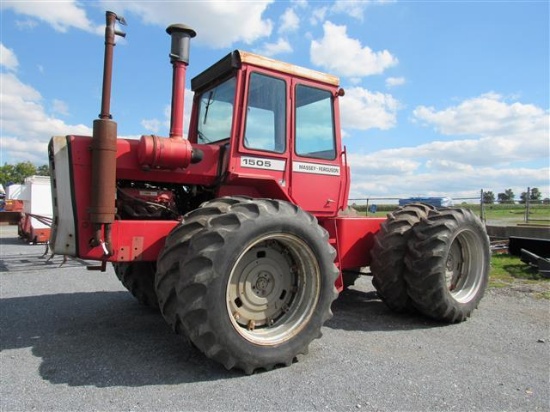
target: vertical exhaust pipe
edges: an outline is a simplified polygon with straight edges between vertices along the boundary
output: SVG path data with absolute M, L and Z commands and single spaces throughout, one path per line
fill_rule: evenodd
M 115 44 L 115 36 L 125 37 L 125 33 L 115 30 L 116 20 L 126 26 L 124 18 L 117 16 L 114 12 L 106 11 L 106 17 L 104 65 L 101 110 L 99 118 L 93 121 L 92 154 L 92 174 L 91 191 L 90 220 L 93 226 L 94 235 L 90 242 L 91 247 L 102 246 L 105 256 L 112 255 L 111 240 L 111 225 L 114 220 L 115 213 L 116 179 L 117 124 L 112 119 L 110 112 L 110 105 L 113 59 L 113 51 Z
M 138 152 L 138 162 L 144 170 L 156 169 L 173 170 L 187 167 L 192 163 L 196 163 L 202 160 L 203 153 L 198 149 L 193 148 L 190 142 L 183 138 L 184 102 L 186 70 L 189 62 L 190 39 L 196 36 L 196 32 L 188 26 L 181 24 L 172 24 L 166 30 L 171 37 L 171 45 L 170 60 L 173 68 L 171 114 L 169 138 L 154 136 L 141 136 Z
M 190 39 L 196 37 L 196 32 L 188 26 L 181 24 L 174 24 L 169 26 L 166 30 L 171 37 L 171 45 L 170 60 L 173 67 L 172 97 L 171 108 L 171 119 L 170 132 L 169 136 L 172 138 L 183 138 L 183 125 L 184 97 L 185 89 L 186 69 L 189 63 L 189 59 Z

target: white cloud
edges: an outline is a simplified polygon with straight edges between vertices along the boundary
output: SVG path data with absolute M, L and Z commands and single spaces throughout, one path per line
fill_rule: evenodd
M 141 121 L 141 124 L 144 129 L 153 133 L 154 134 L 158 134 L 161 126 L 161 124 L 160 120 L 156 119 L 145 119 Z
M 256 49 L 255 52 L 262 55 L 269 56 L 269 57 L 284 53 L 289 53 L 293 51 L 292 47 L 287 40 L 284 39 L 280 37 L 276 43 L 265 43 L 261 49 Z
M 7 163 L 16 163 L 24 161 L 29 161 L 38 165 L 47 164 L 47 150 L 48 142 L 43 140 L 31 139 L 22 140 L 21 138 L 9 136 L 3 136 L 0 143 L 1 157 L 0 161 L 2 164 Z
M 525 191 L 527 186 L 538 187 L 545 193 L 549 188 L 549 167 L 539 167 L 549 163 L 549 113 L 536 106 L 517 102 L 508 103 L 498 94 L 490 93 L 466 100 L 455 106 L 440 110 L 432 108 L 420 107 L 413 111 L 416 117 L 445 135 L 452 136 L 452 140 L 434 141 L 416 146 L 381 150 L 367 155 L 355 154 L 348 155 L 352 169 L 352 197 L 379 196 L 392 196 L 399 197 L 415 195 L 433 196 L 450 195 L 454 197 L 476 196 L 480 189 L 500 191 L 510 187 L 518 193 Z M 524 167 L 532 162 L 533 168 Z M 460 138 L 461 134 L 469 137 Z
M 66 103 L 60 100 L 56 99 L 54 99 L 52 105 L 52 109 L 53 113 L 55 113 L 66 116 L 70 114 L 69 113 L 68 107 Z
M 348 77 L 361 77 L 381 73 L 388 68 L 396 65 L 398 61 L 390 52 L 386 50 L 375 52 L 366 46 L 362 46 L 359 40 L 348 37 L 346 26 L 339 26 L 328 21 L 323 24 L 324 33 L 324 37 L 318 40 L 311 41 L 310 54 L 313 63 L 324 68 L 332 73 Z
M 141 121 L 141 125 L 147 130 L 155 134 L 163 136 L 168 136 L 169 134 L 171 118 L 171 105 L 169 104 L 164 106 L 162 121 L 156 118 L 150 119 L 145 119 Z M 193 101 L 193 92 L 189 89 L 185 89 L 184 100 L 184 126 L 183 124 L 184 137 L 187 137 L 187 133 L 189 126 Z
M 16 20 L 16 26 L 21 30 L 31 30 L 35 28 L 38 24 L 35 20 L 30 19 L 26 19 L 24 20 Z
M 475 139 L 460 139 L 449 141 L 435 141 L 414 147 L 406 147 L 394 149 L 388 149 L 377 152 L 377 156 L 384 158 L 398 158 L 419 159 L 426 161 L 436 159 L 461 163 L 477 167 L 490 166 L 507 166 L 514 162 L 523 162 L 548 157 L 548 137 L 530 139 L 528 144 L 523 137 L 515 135 L 504 136 L 500 135 Z
M 541 108 L 531 104 L 524 104 L 519 102 L 507 103 L 502 96 L 495 93 L 488 93 L 478 97 L 466 100 L 458 105 L 438 111 L 432 107 L 421 106 L 412 111 L 415 118 L 444 135 L 460 136 L 478 136 L 478 139 L 470 139 L 434 142 L 418 147 L 429 156 L 439 152 L 443 156 L 451 156 L 464 162 L 477 165 L 496 164 L 505 164 L 518 161 L 528 161 L 533 159 L 548 158 L 549 154 L 549 113 Z
M 205 1 L 201 2 L 164 2 L 160 4 L 155 2 L 129 2 L 121 0 L 105 0 L 101 2 L 103 8 L 115 10 L 123 15 L 130 13 L 140 16 L 144 23 L 158 25 L 165 27 L 176 22 L 182 22 L 191 26 L 197 33 L 196 42 L 209 45 L 214 48 L 222 48 L 231 46 L 234 42 L 241 41 L 249 44 L 259 39 L 270 35 L 274 26 L 271 20 L 263 18 L 263 14 L 272 1 L 234 2 Z
M 393 87 L 404 85 L 406 82 L 405 78 L 403 77 L 388 77 L 386 80 L 386 87 L 390 88 Z
M 324 21 L 325 21 L 327 13 L 329 12 L 329 8 L 326 6 L 322 7 L 315 8 L 311 11 L 310 20 L 310 24 L 315 25 Z
M 516 167 L 504 168 L 480 167 L 481 168 L 464 167 L 421 170 L 408 170 L 405 166 L 405 172 L 401 172 L 403 160 L 397 159 L 385 159 L 378 162 L 387 164 L 386 169 L 377 170 L 371 167 L 367 167 L 371 161 L 377 161 L 379 153 L 374 153 L 369 156 L 357 159 L 351 164 L 352 178 L 350 198 L 362 198 L 372 197 L 401 198 L 413 196 L 451 196 L 460 203 L 462 198 L 468 199 L 472 202 L 479 197 L 480 189 L 499 192 L 511 187 L 518 194 L 530 187 L 538 187 L 547 197 L 548 185 L 548 168 L 520 168 Z M 387 200 L 380 203 L 391 203 Z M 415 165 L 411 163 L 411 168 Z
M 367 7 L 372 4 L 381 4 L 394 2 L 394 0 L 337 0 L 330 6 L 326 6 L 315 8 L 311 11 L 310 23 L 313 25 L 324 21 L 327 15 L 344 14 L 357 20 L 362 22 L 364 18 L 364 13 Z M 322 4 L 327 2 L 318 2 Z M 315 5 L 315 2 L 311 3 Z
M 491 92 L 464 101 L 457 106 L 450 107 L 439 111 L 432 107 L 420 106 L 413 111 L 413 115 L 419 120 L 428 125 L 432 125 L 436 130 L 446 135 L 480 135 L 484 136 L 493 135 L 510 135 L 518 133 L 528 134 L 548 132 L 548 114 L 542 109 L 530 104 L 524 104 L 517 102 L 508 104 L 502 96 Z
M 189 23 L 199 34 L 196 41 L 217 48 L 227 47 L 238 41 L 242 41 L 248 44 L 271 34 L 273 27 L 272 21 L 261 17 L 272 0 L 252 2 L 213 2 L 209 1 L 201 2 L 162 2 L 161 8 L 157 2 L 130 2 L 123 0 L 102 0 L 99 4 L 102 9 L 109 10 L 116 10 L 118 15 L 123 15 L 127 13 L 138 15 L 144 23 L 165 26 L 180 21 Z M 57 31 L 65 33 L 70 29 L 79 29 L 98 34 L 104 34 L 104 23 L 96 25 L 87 17 L 85 8 L 76 0 L 65 0 L 60 7 L 52 7 L 51 2 L 43 1 L 13 1 L 0 3 L 1 9 L 11 9 L 17 14 L 29 17 L 25 20 L 19 20 L 15 23 L 21 29 L 32 29 L 37 25 L 36 20 L 47 23 Z M 241 24 L 235 23 L 243 21 L 247 24 Z
M 365 155 L 350 153 L 348 156 L 348 160 L 353 170 L 361 170 L 362 173 L 367 173 L 370 175 L 376 175 L 393 174 L 402 176 L 403 175 L 410 175 L 416 171 L 421 166 L 421 162 L 411 159 L 403 159 L 395 157 L 384 157 L 380 156 L 380 153 L 376 153 Z
M 14 74 L 10 73 L 0 73 L 0 78 L 2 82 L 2 87 L 0 91 L 0 96 L 5 97 L 12 97 L 10 96 L 18 97 L 20 100 L 29 102 L 38 101 L 42 98 L 39 92 L 30 86 L 22 83 L 19 80 Z M 3 109 L 9 111 L 9 107 L 4 106 Z
M 445 172 L 453 171 L 462 172 L 470 172 L 474 171 L 474 166 L 470 164 L 463 163 L 447 159 L 430 159 L 425 164 L 426 168 L 431 170 Z
M 307 0 L 291 0 L 291 3 L 295 5 L 300 8 L 307 8 L 308 4 Z
M 292 8 L 288 8 L 283 14 L 280 19 L 281 19 L 281 24 L 278 30 L 279 33 L 290 32 L 296 31 L 299 27 L 300 23 L 300 19 Z
M 70 125 L 61 120 L 46 114 L 40 93 L 30 86 L 23 83 L 12 73 L 0 73 L 0 82 L 2 86 L 0 93 L 0 104 L 2 108 L 0 120 L 2 138 L 0 143 L 3 159 L 8 158 L 12 161 L 28 160 L 47 163 L 47 145 L 51 136 L 68 134 L 91 135 L 92 131 L 90 127 L 81 124 L 77 125 Z
M 360 21 L 363 21 L 363 14 L 365 9 L 369 2 L 364 0 L 336 0 L 334 4 L 331 9 L 332 12 L 337 13 L 343 13 L 348 15 Z
M 51 2 L 43 1 L 20 1 L 2 2 L 0 7 L 3 9 L 11 9 L 15 12 L 44 22 L 53 27 L 56 31 L 64 33 L 70 28 L 74 28 L 96 33 L 100 33 L 101 27 L 93 25 L 91 21 L 87 18 L 85 10 L 77 1 L 71 0 L 66 0 L 61 4 L 53 6 Z M 28 19 L 17 22 L 18 27 L 25 29 L 34 28 L 36 23 Z
M 354 87 L 346 90 L 346 94 L 340 99 L 342 127 L 363 130 L 377 128 L 385 130 L 396 126 L 396 114 L 400 106 L 398 101 L 389 94 L 383 94 L 379 92 L 370 92 L 369 90 L 359 87 Z
M 14 52 L 10 49 L 6 47 L 0 42 L 0 66 L 4 67 L 11 71 L 16 71 L 18 67 L 19 63 L 17 58 Z

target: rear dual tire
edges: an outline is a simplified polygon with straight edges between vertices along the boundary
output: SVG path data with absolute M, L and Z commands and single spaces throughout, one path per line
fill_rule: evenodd
M 465 321 L 477 307 L 484 294 L 487 285 L 490 268 L 490 243 L 483 224 L 472 211 L 464 209 L 441 209 L 430 213 L 429 218 L 414 228 L 414 234 L 411 240 L 405 262 L 408 269 L 405 278 L 408 293 L 415 307 L 423 314 L 434 319 L 450 323 Z
M 395 211 L 388 214 L 387 219 L 381 226 L 379 231 L 375 237 L 374 245 L 371 253 L 372 261 L 370 266 L 373 277 L 372 282 L 379 296 L 389 308 L 396 312 L 407 312 L 414 311 L 414 307 L 407 293 L 407 285 L 404 278 L 406 270 L 405 257 L 414 226 L 427 217 L 429 212 L 435 210 L 434 206 L 416 203 L 403 206 Z
M 459 322 L 468 318 L 478 305 L 483 296 L 487 285 L 490 266 L 490 253 L 489 242 L 484 226 L 471 210 L 456 208 L 448 208 L 436 209 L 430 206 L 421 204 L 412 204 L 404 207 L 388 215 L 388 220 L 382 224 L 380 232 L 376 235 L 372 255 L 371 270 L 373 274 L 373 283 L 379 295 L 389 308 L 397 312 L 409 312 L 417 310 L 428 317 L 441 321 L 451 323 Z

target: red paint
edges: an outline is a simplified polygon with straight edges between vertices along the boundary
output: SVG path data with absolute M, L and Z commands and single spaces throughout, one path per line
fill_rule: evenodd
M 341 143 L 339 112 L 339 86 L 328 81 L 306 79 L 289 72 L 244 61 L 236 72 L 232 122 L 228 138 L 212 144 L 197 144 L 198 108 L 200 100 L 195 97 L 190 124 L 189 140 L 179 139 L 183 122 L 183 85 L 185 74 L 185 63 L 174 64 L 174 76 L 171 137 L 143 136 L 140 140 L 118 139 L 116 145 L 116 181 L 148 182 L 189 187 L 197 185 L 206 187 L 207 198 L 236 195 L 281 199 L 294 203 L 317 217 L 320 223 L 329 233 L 329 241 L 337 251 L 336 263 L 340 270 L 355 269 L 369 265 L 374 236 L 385 219 L 360 217 L 340 217 L 339 213 L 347 207 L 350 177 L 345 150 Z M 89 218 L 90 194 L 87 188 L 91 183 L 90 137 L 70 136 L 71 167 L 79 257 L 92 260 L 127 261 L 142 260 L 155 261 L 162 250 L 167 234 L 178 224 L 178 220 L 115 220 L 112 225 L 112 256 L 105 257 L 101 246 L 89 246 L 94 230 Z M 280 148 L 280 152 L 252 149 L 245 138 L 245 126 L 247 121 L 250 78 L 252 72 L 282 80 L 287 101 L 283 130 L 286 140 L 285 146 Z M 298 89 L 318 89 L 328 103 L 333 117 L 334 151 L 323 159 L 302 155 L 295 148 L 297 144 L 296 105 Z M 200 149 L 203 153 L 202 161 L 191 164 L 192 149 Z M 342 290 L 341 276 L 336 283 L 337 289 Z M 303 105 L 309 104 L 306 98 Z
M 138 150 L 138 162 L 142 167 L 157 169 L 155 168 L 174 170 L 172 169 L 184 168 L 188 167 L 191 162 L 192 150 L 191 144 L 185 139 L 167 138 L 151 135 L 147 136 L 142 136 L 140 142 Z
M 123 180 L 165 182 L 188 184 L 211 185 L 216 181 L 217 175 L 219 152 L 219 147 L 214 145 L 195 145 L 204 152 L 204 159 L 196 164 L 191 164 L 186 169 L 168 170 L 151 170 L 140 165 L 138 158 L 140 140 L 119 139 L 117 140 L 116 159 L 116 180 Z M 91 163 L 90 149 L 92 141 L 91 137 L 83 136 L 68 136 L 71 152 L 73 173 L 77 182 L 84 182 L 91 185 L 91 176 L 90 171 Z M 77 193 L 75 197 L 81 199 L 81 185 L 76 185 Z
M 322 220 L 321 223 L 329 232 L 330 236 L 334 238 L 336 242 L 339 262 L 342 270 L 355 268 L 369 266 L 371 261 L 370 252 L 372 248 L 374 240 L 374 235 L 378 232 L 381 223 L 385 221 L 385 218 L 350 217 L 346 216 Z
M 180 222 L 174 221 L 135 220 L 129 221 L 123 221 L 117 220 L 112 225 L 113 255 L 105 260 L 112 262 L 147 261 L 155 261 L 164 246 L 166 235 Z M 101 247 L 91 247 L 87 241 L 93 234 L 90 227 L 86 221 L 78 226 L 79 240 L 79 257 L 83 259 L 96 260 L 104 260 L 103 251 Z M 135 249 L 134 244 L 142 242 L 142 247 L 139 249 Z
M 172 61 L 173 69 L 173 84 L 172 95 L 171 116 L 170 137 L 181 139 L 183 136 L 183 129 L 184 99 L 186 70 L 187 64 L 181 61 Z
M 51 228 L 38 228 L 34 226 L 33 217 L 28 214 L 23 213 L 21 219 L 19 220 L 18 227 L 19 236 L 24 240 L 28 242 L 35 243 L 45 243 L 49 241 L 50 236 L 51 232 Z

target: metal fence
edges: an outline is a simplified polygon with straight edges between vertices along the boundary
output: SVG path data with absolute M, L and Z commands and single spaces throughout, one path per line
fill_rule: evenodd
M 482 189 L 477 193 L 470 196 L 457 198 L 452 199 L 455 206 L 465 205 L 475 211 L 479 216 L 483 222 L 487 222 L 487 218 L 499 220 L 518 220 L 528 224 L 535 224 L 550 225 L 550 203 L 548 199 L 537 201 L 530 200 L 531 189 L 527 188 L 525 200 L 517 198 L 503 203 L 496 202 L 492 203 L 483 203 L 485 191 Z M 349 203 L 354 207 L 367 215 L 373 215 L 377 212 L 389 212 L 399 207 L 399 201 L 405 197 L 369 197 L 367 198 L 353 198 L 349 199 Z M 511 217 L 503 217 L 508 211 Z

